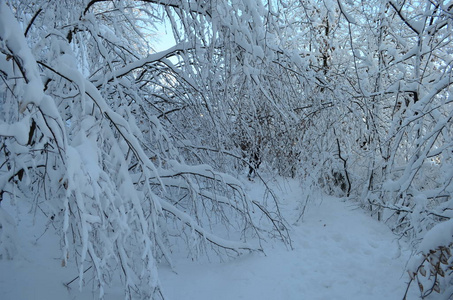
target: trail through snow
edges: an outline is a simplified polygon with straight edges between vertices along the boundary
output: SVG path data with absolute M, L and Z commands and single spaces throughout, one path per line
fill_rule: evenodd
M 302 220 L 294 224 L 300 214 L 298 207 L 304 196 L 303 190 L 296 181 L 285 183 L 281 180 L 279 194 L 282 212 L 292 226 L 293 251 L 275 241 L 269 241 L 265 248 L 265 254 L 254 253 L 226 262 L 191 261 L 184 257 L 178 257 L 174 260 L 175 270 L 164 267 L 160 267 L 160 279 L 164 293 L 169 300 L 189 299 L 204 300 L 233 300 L 237 299 L 260 300 L 296 299 L 307 300 L 402 299 L 407 278 L 404 269 L 409 256 L 409 251 L 400 251 L 396 238 L 385 225 L 374 220 L 350 203 L 331 197 L 322 197 L 315 199 L 308 205 Z M 30 218 L 25 209 L 15 206 L 3 205 L 2 209 L 6 209 L 12 215 L 19 215 L 22 219 L 17 229 L 17 240 L 18 250 L 14 260 L 0 260 L 0 300 L 57 299 L 96 299 L 97 293 L 92 293 L 85 288 L 83 292 L 78 292 L 78 282 L 71 283 L 72 289 L 66 289 L 63 284 L 76 277 L 77 271 L 61 267 L 61 256 L 57 238 L 48 232 L 43 235 L 45 223 Z M 252 198 L 259 199 L 264 194 L 262 184 L 246 182 Z M 116 285 L 106 291 L 105 299 L 123 299 L 121 287 Z M 413 290 L 407 299 L 419 299 Z
M 293 251 L 287 250 L 283 245 L 276 245 L 265 251 L 266 255 L 252 254 L 228 263 L 213 264 L 182 261 L 176 263 L 176 274 L 168 270 L 161 271 L 161 280 L 166 294 L 172 299 L 249 299 L 272 300 L 276 299 L 321 300 L 402 299 L 405 291 L 407 277 L 404 269 L 410 252 L 400 250 L 397 239 L 384 224 L 374 220 L 352 204 L 333 197 L 322 197 L 309 203 L 301 221 L 294 225 L 300 213 L 297 207 L 304 193 L 296 181 L 288 184 L 281 183 L 281 191 L 282 211 L 292 225 Z M 252 197 L 258 198 L 263 196 L 263 189 L 259 183 L 249 183 Z M 414 290 L 407 299 L 419 299 Z

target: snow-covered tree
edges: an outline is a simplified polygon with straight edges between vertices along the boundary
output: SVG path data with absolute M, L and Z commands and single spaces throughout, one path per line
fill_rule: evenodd
M 12 1 L 0 4 L 1 115 L 0 126 L 0 196 L 2 201 L 28 201 L 31 212 L 42 213 L 54 224 L 62 238 L 62 265 L 77 265 L 80 287 L 84 284 L 85 270 L 92 271 L 101 297 L 112 278 L 119 273 L 123 283 L 126 297 L 148 299 L 162 296 L 159 286 L 158 263 L 171 263 L 172 246 L 184 239 L 189 254 L 194 257 L 210 248 L 222 255 L 261 250 L 260 237 L 268 232 L 290 245 L 289 236 L 274 201 L 270 212 L 265 204 L 249 200 L 239 180 L 230 175 L 216 171 L 198 146 L 216 144 L 210 141 L 221 123 L 216 117 L 219 112 L 211 85 L 222 78 L 211 67 L 221 59 L 222 69 L 227 70 L 230 65 L 224 56 L 226 38 L 237 38 L 234 43 L 241 46 L 248 56 L 262 58 L 265 41 L 261 39 L 269 30 L 258 24 L 265 8 L 259 2 L 241 1 L 225 2 L 205 1 Z M 151 43 L 156 26 L 161 26 L 166 22 L 170 23 L 177 44 L 159 52 L 154 52 Z M 0 247 L 7 258 L 13 253 L 8 238 L 15 223 L 3 209 L 0 214 L 2 229 Z M 203 130 L 199 139 L 192 139 L 196 130 Z M 253 244 L 245 241 L 252 236 L 258 237 Z M 265 217 L 252 218 L 252 210 Z M 221 148 L 215 148 L 218 154 L 227 153 Z
M 440 2 L 400 3 L 390 1 L 382 3 L 375 14 L 372 6 L 363 8 L 364 15 L 354 20 L 367 20 L 370 25 L 361 27 L 369 31 L 370 40 L 366 48 L 358 42 L 354 52 L 354 61 L 365 70 L 357 76 L 357 84 L 361 90 L 363 105 L 369 110 L 366 117 L 368 132 L 366 140 L 373 159 L 370 165 L 362 199 L 376 209 L 381 219 L 395 221 L 396 231 L 420 238 L 434 223 L 450 218 L 451 204 L 452 172 L 446 170 L 451 169 L 451 127 L 452 123 L 451 84 L 451 38 L 451 6 Z M 371 14 L 375 15 L 375 22 L 369 22 L 372 18 Z M 359 25 L 348 23 L 352 28 Z
M 247 237 L 271 234 L 290 244 L 290 239 L 276 201 L 251 201 L 234 175 L 251 174 L 260 166 L 283 176 L 298 176 L 305 186 L 318 186 L 326 192 L 355 199 L 373 215 L 416 244 L 439 222 L 449 222 L 453 212 L 452 131 L 452 25 L 453 3 L 446 1 L 354 1 L 310 0 L 288 1 L 236 0 L 170 0 L 12 1 L 1 4 L 0 23 L 0 151 L 0 201 L 28 200 L 32 212 L 45 214 L 61 232 L 64 264 L 77 263 L 81 285 L 84 271 L 91 267 L 101 291 L 116 271 L 122 275 L 127 297 L 152 297 L 160 295 L 157 266 L 161 261 L 171 263 L 171 248 L 183 239 L 191 256 L 211 247 L 219 253 L 236 253 L 262 249 L 245 241 Z M 9 258 L 14 252 L 14 219 L 0 207 L 0 256 Z M 156 53 L 152 47 L 156 31 L 164 26 L 168 27 L 176 43 Z M 433 244 L 430 249 L 441 252 L 452 243 Z M 422 243 L 426 256 L 429 239 Z M 252 211 L 258 211 L 261 217 L 253 217 Z

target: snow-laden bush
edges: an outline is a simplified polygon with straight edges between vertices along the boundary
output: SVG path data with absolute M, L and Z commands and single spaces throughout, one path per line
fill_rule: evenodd
M 412 257 L 408 267 L 408 271 L 410 279 L 407 289 L 408 291 L 414 281 L 417 285 L 422 299 L 451 299 L 453 296 L 453 258 L 452 254 L 453 248 L 453 220 L 449 220 L 438 224 L 431 229 L 424 237 L 418 248 L 416 255 Z

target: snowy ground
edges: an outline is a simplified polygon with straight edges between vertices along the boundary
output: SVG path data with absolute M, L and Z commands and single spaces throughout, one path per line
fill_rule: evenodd
M 280 243 L 272 243 L 265 248 L 266 255 L 258 253 L 247 255 L 225 263 L 188 261 L 185 257 L 175 258 L 175 271 L 162 267 L 160 271 L 160 278 L 164 292 L 169 300 L 188 299 L 206 300 L 217 299 L 305 299 L 309 300 L 322 299 L 372 299 L 381 300 L 402 299 L 406 286 L 407 277 L 404 271 L 409 252 L 399 250 L 396 238 L 384 225 L 372 219 L 351 204 L 332 197 L 320 197 L 308 206 L 302 221 L 292 227 L 293 251 L 288 250 Z M 0 300 L 55 299 L 97 299 L 90 291 L 78 292 L 77 281 L 71 284 L 72 288 L 68 290 L 63 284 L 78 275 L 70 268 L 62 268 L 58 240 L 48 232 L 43 235 L 43 223 L 39 220 L 32 221 L 20 206 L 11 207 L 3 203 L 3 207 L 13 215 L 17 213 L 22 219 L 17 234 L 17 252 L 14 260 L 0 260 Z M 297 208 L 303 193 L 296 181 L 285 184 L 281 182 L 279 192 L 282 203 L 282 211 L 292 225 L 299 215 Z M 252 197 L 257 198 L 262 196 L 262 186 L 258 183 L 247 183 Z M 116 286 L 106 292 L 106 299 L 123 299 L 120 286 Z M 414 290 L 407 299 L 418 299 Z

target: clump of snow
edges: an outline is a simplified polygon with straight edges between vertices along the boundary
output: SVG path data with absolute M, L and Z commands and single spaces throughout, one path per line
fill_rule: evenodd
M 391 192 L 398 191 L 401 187 L 401 183 L 398 181 L 396 181 L 388 179 L 383 185 L 383 189 L 387 190 L 388 191 L 393 191 Z
M 43 85 L 40 78 L 40 73 L 36 62 L 32 53 L 28 46 L 24 36 L 22 30 L 12 14 L 9 8 L 3 0 L 0 4 L 0 41 L 7 44 L 7 46 L 13 53 L 20 54 L 21 63 L 25 73 L 27 84 L 24 88 L 24 103 L 21 104 L 21 108 L 24 110 L 27 104 L 32 103 L 39 104 L 43 95 Z
M 425 259 L 425 256 L 429 254 L 431 250 L 439 249 L 437 248 L 442 247 L 447 247 L 453 243 L 453 219 L 437 224 L 430 230 L 426 233 L 421 243 L 419 244 L 417 254 L 412 257 L 409 262 L 407 268 L 409 272 L 415 273 L 418 269 Z
M 419 252 L 424 254 L 428 254 L 430 250 L 435 249 L 439 247 L 447 247 L 453 243 L 453 219 L 440 223 L 434 226 L 431 230 L 427 232 L 423 239 L 418 248 Z
M 23 119 L 18 122 L 12 124 L 0 123 L 0 136 L 13 137 L 15 138 L 18 143 L 22 145 L 26 145 L 28 141 L 29 135 L 30 124 L 29 117 L 24 117 Z

